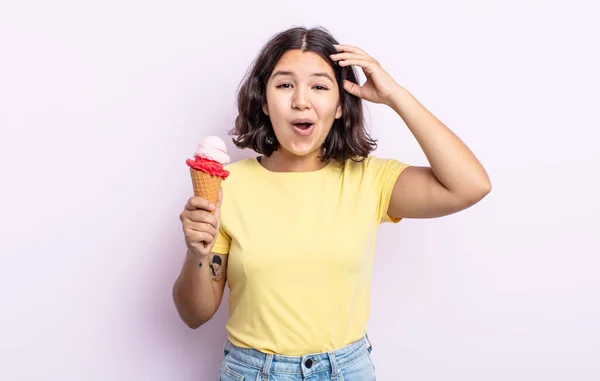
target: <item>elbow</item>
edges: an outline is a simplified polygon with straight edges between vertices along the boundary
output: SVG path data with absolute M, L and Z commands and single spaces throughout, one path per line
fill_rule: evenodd
M 190 328 L 195 330 L 196 329 L 198 328 L 203 324 L 201 323 L 187 321 L 185 321 L 186 325 Z
M 181 319 L 189 328 L 193 329 L 197 329 L 206 323 L 210 318 L 206 319 L 202 317 L 197 316 L 191 313 L 184 313 L 180 312 L 179 314 Z
M 202 314 L 198 309 L 194 308 L 177 292 L 176 284 L 173 288 L 172 298 L 174 302 L 175 308 L 180 318 L 189 328 L 193 329 L 197 329 L 209 320 L 212 315 L 207 317 Z
M 455 204 L 458 205 L 458 210 L 466 209 L 476 204 L 480 201 L 491 192 L 492 187 L 490 182 L 486 180 L 476 185 L 472 185 L 460 192 L 455 193 Z
M 488 179 L 473 187 L 471 193 L 470 191 L 467 200 L 468 204 L 473 205 L 477 203 L 487 196 L 491 192 L 492 188 L 491 182 Z
M 492 185 L 490 180 L 488 178 L 479 188 L 479 200 L 483 199 L 486 196 L 490 193 L 492 189 Z
M 491 180 L 487 172 L 484 175 L 482 180 L 480 184 L 481 197 L 482 199 L 488 194 L 491 192 L 492 188 Z

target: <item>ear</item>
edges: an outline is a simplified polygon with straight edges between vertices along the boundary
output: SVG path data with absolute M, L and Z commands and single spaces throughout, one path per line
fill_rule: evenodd
M 262 108 L 262 109 L 264 113 L 264 114 L 269 115 L 268 108 L 267 104 L 264 104 Z
M 341 103 L 340 105 L 338 105 L 336 110 L 335 119 L 338 119 L 343 115 L 343 111 Z

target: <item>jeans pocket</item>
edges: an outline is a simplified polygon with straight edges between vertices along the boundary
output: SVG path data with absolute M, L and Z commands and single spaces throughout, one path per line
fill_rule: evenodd
M 244 380 L 244 376 L 238 373 L 233 370 L 225 363 L 223 363 L 219 372 L 219 381 L 242 381 Z
M 376 381 L 376 376 L 374 366 L 369 354 L 365 353 L 360 359 L 349 364 L 341 368 L 340 380 L 347 381 Z

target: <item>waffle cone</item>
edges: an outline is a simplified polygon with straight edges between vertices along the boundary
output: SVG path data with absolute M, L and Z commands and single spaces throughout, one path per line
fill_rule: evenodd
M 201 197 L 211 202 L 216 206 L 218 201 L 218 197 L 221 187 L 221 183 L 222 179 L 217 176 L 211 176 L 210 174 L 190 168 L 190 171 L 193 185 L 194 195 Z

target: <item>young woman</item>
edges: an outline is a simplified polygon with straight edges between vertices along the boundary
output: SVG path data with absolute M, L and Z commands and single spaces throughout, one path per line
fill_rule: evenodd
M 383 222 L 398 222 L 403 218 L 428 218 L 444 216 L 471 207 L 491 191 L 491 183 L 484 168 L 461 140 L 388 75 L 376 60 L 357 47 L 340 44 L 324 29 L 292 28 L 275 36 L 263 47 L 238 93 L 238 115 L 232 133 L 236 147 L 250 148 L 261 155 L 227 165 L 230 175 L 223 185 L 218 205 L 211 205 L 199 196 L 190 198 L 180 216 L 188 249 L 184 266 L 174 286 L 173 297 L 181 318 L 192 328 L 199 327 L 211 318 L 220 305 L 226 281 L 230 289 L 225 356 L 219 372 L 220 380 L 336 380 L 355 381 L 376 380 L 366 330 L 369 311 L 370 282 L 377 226 Z M 363 126 L 362 100 L 387 105 L 397 112 L 420 144 L 431 167 L 410 166 L 395 159 L 382 159 L 369 154 L 377 147 Z M 354 66 L 361 67 L 367 79 L 364 85 L 358 86 Z

